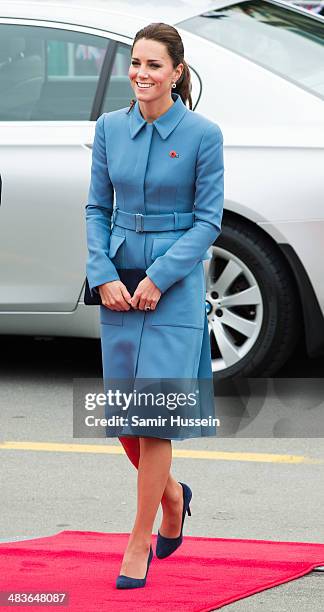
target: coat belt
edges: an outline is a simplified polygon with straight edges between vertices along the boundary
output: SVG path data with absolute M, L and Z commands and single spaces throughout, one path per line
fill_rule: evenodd
M 153 214 L 129 213 L 118 208 L 115 208 L 113 212 L 113 223 L 118 226 L 136 231 L 137 232 L 184 229 L 192 227 L 194 222 L 194 212 L 177 212 L 161 214 Z

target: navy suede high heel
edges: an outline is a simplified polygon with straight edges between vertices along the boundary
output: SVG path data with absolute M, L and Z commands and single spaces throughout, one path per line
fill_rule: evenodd
M 183 538 L 183 526 L 186 512 L 188 512 L 188 516 L 191 516 L 190 505 L 189 505 L 192 498 L 192 492 L 189 486 L 181 482 L 178 483 L 182 485 L 183 493 L 183 507 L 182 518 L 181 531 L 179 536 L 175 538 L 168 538 L 161 535 L 159 531 L 158 532 L 157 540 L 156 545 L 156 556 L 160 559 L 164 558 L 170 555 L 182 544 Z
M 139 579 L 123 575 L 118 575 L 116 582 L 116 589 L 128 589 L 133 588 L 144 587 L 146 583 L 146 580 L 149 567 L 153 557 L 153 553 L 152 546 L 150 546 L 149 556 L 148 557 L 146 573 L 144 577 Z

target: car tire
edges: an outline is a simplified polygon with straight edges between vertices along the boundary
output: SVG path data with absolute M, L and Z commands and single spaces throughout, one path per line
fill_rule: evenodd
M 213 370 L 218 379 L 236 376 L 272 376 L 285 364 L 298 342 L 302 318 L 301 308 L 295 282 L 284 258 L 272 240 L 258 229 L 239 221 L 229 220 L 223 223 L 222 232 L 212 249 L 212 258 L 206 268 L 206 310 L 208 316 Z M 249 295 L 261 297 L 260 303 L 235 306 L 226 306 L 226 301 L 238 299 L 237 294 L 243 295 L 244 291 L 250 291 Z M 231 272 L 226 272 L 228 279 L 234 279 L 228 287 L 224 281 L 225 268 Z M 235 327 L 237 321 L 242 323 L 242 329 L 249 329 L 242 334 Z M 224 346 L 224 354 L 228 355 L 228 360 L 224 359 L 219 346 Z M 224 293 L 217 294 L 217 287 L 222 288 Z M 250 334 L 246 339 L 244 333 Z M 230 326 L 234 320 L 234 328 Z

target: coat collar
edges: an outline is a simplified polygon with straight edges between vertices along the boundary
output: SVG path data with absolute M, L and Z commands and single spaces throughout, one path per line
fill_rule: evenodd
M 178 124 L 187 110 L 187 108 L 179 94 L 172 92 L 171 95 L 174 101 L 174 103 L 166 112 L 153 122 L 153 124 L 158 131 L 161 138 L 165 140 Z M 138 100 L 136 102 L 129 114 L 129 125 L 131 138 L 135 138 L 143 126 L 147 123 L 140 112 Z

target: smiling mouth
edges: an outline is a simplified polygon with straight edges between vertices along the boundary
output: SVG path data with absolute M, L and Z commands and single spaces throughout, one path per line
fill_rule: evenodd
M 154 86 L 154 84 L 144 83 L 142 84 L 136 81 L 135 81 L 137 86 L 141 89 L 148 89 L 153 86 Z

